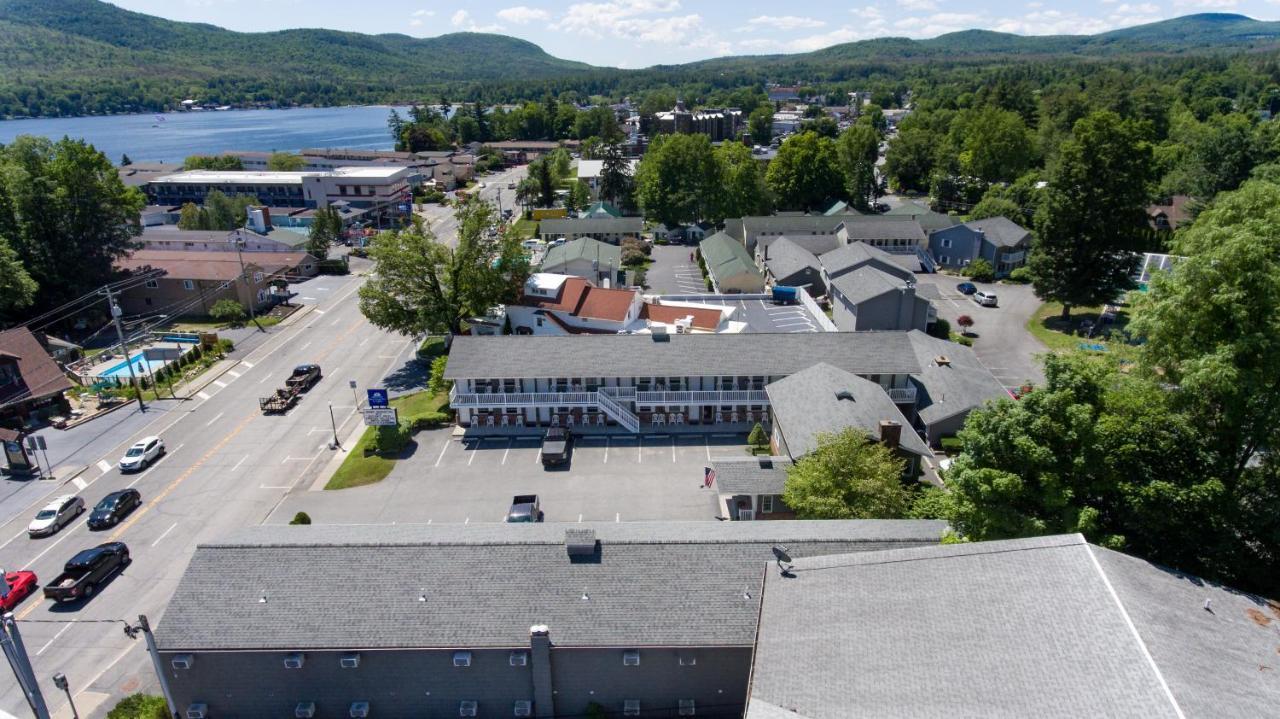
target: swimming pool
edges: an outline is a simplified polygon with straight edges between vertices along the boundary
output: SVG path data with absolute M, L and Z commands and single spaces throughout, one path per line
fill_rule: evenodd
M 169 360 L 161 359 L 148 359 L 143 352 L 134 355 L 128 360 L 122 360 L 118 363 L 104 370 L 94 372 L 94 376 L 101 377 L 128 377 L 130 372 L 129 367 L 131 361 L 133 365 L 133 372 L 140 376 L 148 376 L 166 365 Z

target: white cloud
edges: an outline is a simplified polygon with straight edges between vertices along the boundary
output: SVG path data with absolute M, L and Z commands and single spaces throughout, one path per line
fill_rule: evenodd
M 456 27 L 461 27 L 470 22 L 470 14 L 465 10 L 460 9 L 451 15 L 451 24 Z
M 680 8 L 679 0 L 615 0 L 611 2 L 583 2 L 570 5 L 564 15 L 550 28 L 594 38 L 609 36 L 650 43 L 679 43 L 698 36 L 702 28 L 702 18 L 699 14 L 670 15 Z
M 1174 7 L 1201 8 L 1212 9 L 1233 8 L 1237 6 L 1239 0 L 1174 0 Z
M 422 19 L 418 18 L 414 18 L 409 21 L 409 27 L 419 27 L 424 24 Z
M 551 16 L 546 10 L 521 5 L 507 8 L 500 10 L 496 13 L 497 17 L 501 20 L 515 24 L 526 24 L 531 22 L 548 20 Z
M 485 33 L 495 33 L 503 31 L 503 26 L 496 24 L 480 25 L 475 22 L 467 11 L 459 9 L 451 15 L 450 21 L 452 25 L 460 30 L 468 32 Z
M 435 15 L 435 11 L 431 10 L 424 9 L 420 9 L 411 14 L 414 17 L 429 17 Z
M 1044 2 L 1036 1 L 1026 3 L 1026 6 L 1031 9 L 1037 9 L 1043 7 Z
M 939 4 L 934 0 L 899 0 L 897 5 L 908 10 L 919 11 L 925 11 L 936 10 Z
M 819 28 L 825 26 L 826 22 L 818 19 L 798 16 L 775 16 L 761 15 L 747 21 L 747 25 L 752 29 L 759 28 L 783 31 Z

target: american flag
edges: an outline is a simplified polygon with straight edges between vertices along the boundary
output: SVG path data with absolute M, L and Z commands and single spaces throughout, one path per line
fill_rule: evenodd
M 710 467 L 706 467 L 704 470 L 704 488 L 710 488 L 713 484 L 716 477 L 716 473 L 714 469 Z

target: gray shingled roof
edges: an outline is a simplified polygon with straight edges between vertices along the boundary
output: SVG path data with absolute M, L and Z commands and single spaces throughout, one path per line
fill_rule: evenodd
M 914 218 L 907 216 L 893 216 L 880 215 L 876 216 L 844 217 L 843 233 L 850 241 L 899 240 L 909 240 L 922 244 L 926 241 L 926 235 L 920 225 Z
M 761 580 L 775 544 L 785 544 L 795 557 L 937 543 L 945 525 L 939 521 L 872 521 L 627 523 L 510 525 L 259 526 L 198 547 L 155 633 L 160 648 L 171 651 L 270 649 L 280 650 L 527 646 L 530 625 L 547 623 L 558 646 L 750 646 L 755 637 Z M 592 529 L 601 546 L 595 555 L 570 558 L 565 545 L 566 530 Z
M 896 256 L 890 254 L 879 248 L 863 242 L 853 242 L 821 254 L 819 258 L 822 268 L 833 278 L 856 267 L 869 264 L 905 279 L 913 279 L 914 273 L 896 260 Z
M 634 376 L 752 376 L 783 377 L 822 361 L 856 374 L 911 374 L 921 370 L 905 331 L 872 332 L 669 334 L 662 341 L 651 335 L 502 336 L 457 336 L 453 342 L 445 377 L 452 380 L 500 378 Z
M 643 220 L 639 217 L 608 217 L 606 218 L 550 218 L 541 220 L 539 224 L 539 234 L 556 234 L 568 237 L 596 233 L 611 233 L 639 235 L 643 230 Z
M 912 718 L 961 717 L 1065 719 L 1083 717 L 1258 717 L 1274 715 L 1280 693 L 1275 673 L 1277 638 L 1273 624 L 1280 611 L 1262 600 L 1086 543 L 1079 534 L 797 559 L 789 579 L 770 570 L 766 582 L 747 719 L 774 719 L 778 706 L 812 719 L 858 716 Z
M 762 257 L 768 256 L 763 262 L 778 283 L 785 285 L 794 278 L 807 270 L 820 271 L 820 263 L 814 254 L 785 236 L 778 238 L 767 245 L 767 250 L 761 253 Z
M 792 465 L 791 459 L 784 457 L 762 457 L 746 458 L 712 458 L 711 465 L 716 472 L 715 487 L 720 493 L 745 494 L 768 494 L 777 495 L 782 494 L 788 470 Z
M 936 212 L 926 206 L 909 201 L 887 211 L 885 216 L 908 216 L 914 218 L 927 233 L 938 229 L 944 229 L 960 223 L 956 218 L 948 214 Z
M 549 268 L 560 268 L 571 261 L 581 259 L 589 261 L 598 262 L 601 268 L 615 267 L 621 267 L 621 251 L 619 246 L 584 237 L 580 237 L 549 249 L 544 257 L 541 267 L 545 270 Z
M 756 235 L 763 232 L 794 234 L 812 234 L 816 232 L 833 232 L 840 224 L 849 220 L 850 215 L 836 215 L 832 216 L 812 215 L 779 214 L 768 216 L 750 216 L 741 218 L 742 225 L 747 236 Z
M 972 349 L 949 341 L 929 336 L 920 330 L 913 330 L 908 335 L 922 370 L 913 376 L 918 387 L 917 410 L 920 419 L 926 424 L 931 424 L 976 408 L 988 401 L 1010 398 L 1004 386 L 980 361 Z M 939 365 L 936 360 L 941 356 L 948 357 L 949 365 Z
M 791 456 L 797 459 L 817 449 L 819 433 L 836 433 L 848 427 L 861 428 L 870 438 L 879 439 L 880 420 L 896 421 L 902 426 L 901 445 L 904 450 L 920 456 L 930 456 L 931 452 L 879 384 L 825 363 L 819 363 L 766 386 L 771 410 L 782 433 Z M 839 398 L 840 393 L 849 393 L 850 398 Z
M 1014 222 L 1003 216 L 998 216 L 969 222 L 964 224 L 971 229 L 983 232 L 987 240 L 997 247 L 1016 247 L 1030 239 L 1030 232 Z
M 887 293 L 897 291 L 906 285 L 902 278 L 889 274 L 879 267 L 867 265 L 859 267 L 838 276 L 831 280 L 830 285 L 833 292 L 839 292 L 851 303 L 856 305 Z

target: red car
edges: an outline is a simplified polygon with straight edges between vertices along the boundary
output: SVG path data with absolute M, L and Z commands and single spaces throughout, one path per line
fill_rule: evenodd
M 5 573 L 4 580 L 8 587 L 8 594 L 0 599 L 0 610 L 11 611 L 24 599 L 36 591 L 38 582 L 35 572 L 25 570 Z

